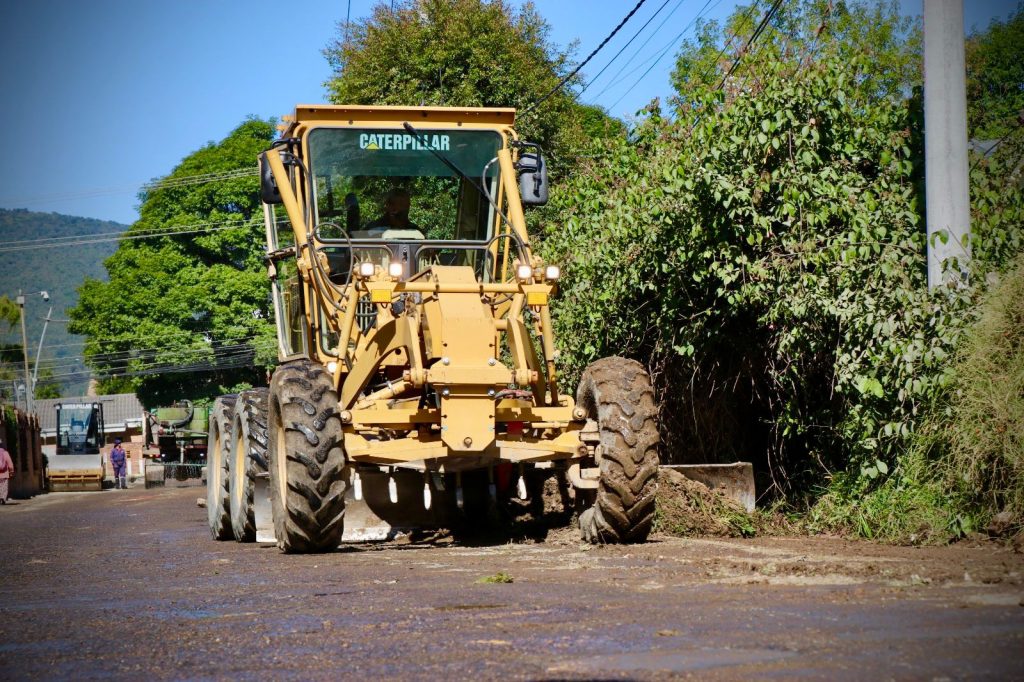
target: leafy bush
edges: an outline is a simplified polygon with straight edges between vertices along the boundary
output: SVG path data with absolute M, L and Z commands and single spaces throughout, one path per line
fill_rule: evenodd
M 920 117 L 916 101 L 894 98 L 872 84 L 873 64 L 865 58 L 840 59 L 826 50 L 818 60 L 804 64 L 766 63 L 755 86 L 714 89 L 694 87 L 677 122 L 663 120 L 655 108 L 630 139 L 605 145 L 595 161 L 557 198 L 560 220 L 544 235 L 545 256 L 564 265 L 566 274 L 556 321 L 565 348 L 562 370 L 573 378 L 594 358 L 618 353 L 647 360 L 660 394 L 667 459 L 677 462 L 752 458 L 776 493 L 814 496 L 831 484 L 838 492 L 861 496 L 885 483 L 915 440 L 915 432 L 930 407 L 946 394 L 953 378 L 951 361 L 970 322 L 987 270 L 1000 270 L 1020 245 L 1019 197 L 1008 199 L 997 172 L 979 168 L 990 181 L 987 214 L 974 218 L 975 285 L 927 292 L 925 231 L 918 194 L 921 153 L 914 131 Z
M 663 121 L 654 113 L 631 139 L 610 147 L 561 199 L 563 229 L 549 231 L 544 244 L 548 257 L 565 263 L 567 275 L 557 319 L 562 338 L 570 342 L 564 368 L 574 375 L 593 358 L 613 352 L 648 358 L 665 404 L 664 422 L 671 460 L 768 456 L 761 464 L 781 490 L 791 490 L 791 477 L 840 470 L 853 463 L 868 475 L 886 471 L 910 432 L 918 405 L 945 380 L 940 367 L 953 346 L 948 309 L 958 303 L 957 293 L 926 294 L 923 231 L 915 201 L 908 105 L 874 97 L 865 83 L 866 63 L 824 59 L 798 71 L 778 65 L 763 76 L 763 88 L 727 102 L 718 91 L 708 90 L 696 106 L 697 124 Z

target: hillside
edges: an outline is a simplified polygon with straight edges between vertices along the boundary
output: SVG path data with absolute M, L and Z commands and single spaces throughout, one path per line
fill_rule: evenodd
M 66 310 L 75 306 L 78 299 L 77 288 L 86 277 L 107 280 L 107 274 L 103 262 L 115 251 L 117 243 L 112 241 L 93 244 L 81 244 L 13 251 L 5 250 L 18 242 L 48 238 L 71 237 L 125 231 L 127 226 L 113 222 L 60 214 L 0 209 L 0 294 L 14 299 L 19 290 L 27 292 L 47 291 L 51 297 L 48 304 L 39 296 L 29 297 L 26 307 L 27 332 L 30 354 L 34 356 L 49 305 L 53 305 L 53 319 L 66 320 Z M 42 355 L 44 368 L 53 367 L 55 375 L 67 375 L 60 378 L 64 395 L 77 395 L 83 393 L 87 384 L 83 364 L 74 361 L 81 355 L 83 337 L 68 334 L 64 323 L 52 322 L 47 328 Z M 9 333 L 0 337 L 0 344 L 21 344 L 20 327 L 16 326 Z

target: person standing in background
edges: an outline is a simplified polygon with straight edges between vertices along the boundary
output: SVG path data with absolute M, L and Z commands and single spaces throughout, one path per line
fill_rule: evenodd
M 0 504 L 6 504 L 9 493 L 9 482 L 14 474 L 14 463 L 10 455 L 6 449 L 0 446 Z
M 122 489 L 127 489 L 126 478 L 126 453 L 121 444 L 121 439 L 116 437 L 114 446 L 110 454 L 110 463 L 114 470 L 115 482 L 115 488 Z

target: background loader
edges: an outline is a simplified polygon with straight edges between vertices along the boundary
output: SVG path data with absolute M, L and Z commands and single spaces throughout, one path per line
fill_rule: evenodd
M 104 428 L 102 403 L 59 403 L 55 405 L 56 417 L 56 444 L 54 457 L 49 458 L 47 466 L 50 491 L 55 492 L 84 491 L 102 491 L 105 472 L 101 450 L 104 444 Z
M 539 497 L 546 480 L 562 482 L 562 497 L 578 514 L 583 537 L 592 542 L 645 541 L 653 521 L 659 460 L 658 411 L 648 374 L 638 362 L 616 357 L 601 359 L 586 369 L 575 395 L 561 391 L 550 307 L 561 273 L 557 264 L 546 263 L 532 250 L 523 215 L 524 205 L 540 205 L 547 200 L 547 171 L 540 148 L 517 139 L 512 109 L 299 105 L 286 122 L 279 140 L 259 158 L 268 243 L 267 263 L 277 324 L 279 361 L 268 386 L 217 399 L 211 412 L 208 439 L 208 508 L 210 530 L 216 539 L 275 541 L 284 552 L 327 552 L 344 541 L 380 538 L 411 527 L 448 526 L 507 497 Z

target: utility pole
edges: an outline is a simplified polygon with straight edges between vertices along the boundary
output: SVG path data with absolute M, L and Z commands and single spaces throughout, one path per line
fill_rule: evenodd
M 923 0 L 924 28 L 925 181 L 928 246 L 928 289 L 965 278 L 970 257 L 970 222 L 966 112 L 965 47 L 962 0 Z M 959 261 L 959 273 L 951 272 L 943 279 L 942 261 L 953 258 Z
M 26 413 L 31 413 L 32 409 L 31 386 L 31 376 L 29 372 L 29 365 L 27 339 L 25 317 L 25 297 L 19 289 L 19 293 L 16 298 L 16 302 L 20 309 L 21 327 L 23 354 L 23 359 L 26 394 Z

